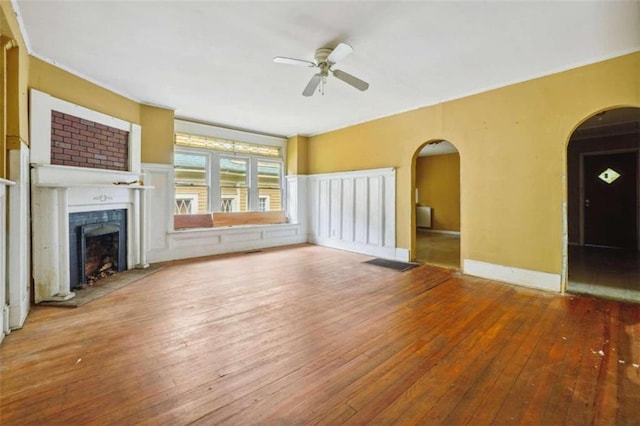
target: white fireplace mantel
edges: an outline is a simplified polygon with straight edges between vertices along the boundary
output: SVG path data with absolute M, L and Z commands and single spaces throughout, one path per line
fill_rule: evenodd
M 127 269 L 147 267 L 146 252 L 146 227 L 142 220 L 145 216 L 146 200 L 144 192 L 153 187 L 141 185 L 139 175 L 128 173 L 91 170 L 65 166 L 33 165 L 32 172 L 33 202 L 33 223 L 35 302 L 67 300 L 75 295 L 70 289 L 69 254 L 69 213 L 118 209 L 127 209 Z M 137 184 L 120 183 L 133 181 Z

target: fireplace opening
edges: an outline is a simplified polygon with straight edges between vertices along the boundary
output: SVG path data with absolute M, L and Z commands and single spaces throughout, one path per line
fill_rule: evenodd
M 70 288 L 75 289 L 83 288 L 87 284 L 91 285 L 100 279 L 104 278 L 127 269 L 126 245 L 126 209 L 73 213 L 69 215 L 70 225 Z
M 82 278 L 81 283 L 93 284 L 97 280 L 112 275 L 120 270 L 118 258 L 120 224 L 115 222 L 109 222 L 100 224 L 85 225 L 81 227 L 81 245 L 80 249 Z

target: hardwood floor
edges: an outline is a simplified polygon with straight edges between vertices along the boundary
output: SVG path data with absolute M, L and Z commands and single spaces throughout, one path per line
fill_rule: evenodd
M 568 291 L 572 293 L 587 294 L 625 301 L 640 302 L 640 251 L 635 251 L 595 247 L 589 247 L 569 246 Z
M 418 228 L 416 231 L 416 260 L 428 264 L 453 269 L 460 269 L 460 235 L 442 233 Z
M 222 256 L 177 262 L 148 277 L 77 309 L 34 307 L 23 329 L 8 335 L 0 347 L 0 424 L 7 424 L 327 424 L 613 424 L 639 424 L 640 409 L 640 305 L 576 296 L 554 295 L 460 275 L 444 269 L 423 265 L 403 273 L 362 263 L 370 257 L 314 246 L 300 246 L 244 255 Z

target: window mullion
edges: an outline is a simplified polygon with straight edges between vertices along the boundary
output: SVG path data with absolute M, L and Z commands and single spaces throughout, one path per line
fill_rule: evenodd
M 287 211 L 287 179 L 285 178 L 284 161 L 280 161 L 280 190 L 281 202 L 280 206 L 281 210 Z
M 211 152 L 209 157 L 210 161 L 209 171 L 210 173 L 209 183 L 210 183 L 210 212 L 216 212 L 220 211 L 221 205 L 221 196 L 220 179 L 219 181 L 220 173 L 220 156 L 218 152 Z
M 250 160 L 249 187 L 249 201 L 250 199 L 249 210 L 252 211 L 257 211 L 259 208 L 259 199 L 258 176 L 258 164 L 257 157 L 251 155 Z

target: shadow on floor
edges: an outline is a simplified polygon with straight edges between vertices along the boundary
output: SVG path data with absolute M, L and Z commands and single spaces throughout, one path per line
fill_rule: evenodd
M 640 252 L 628 250 L 588 247 L 569 246 L 568 292 L 585 294 L 626 301 L 640 302 Z

